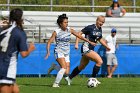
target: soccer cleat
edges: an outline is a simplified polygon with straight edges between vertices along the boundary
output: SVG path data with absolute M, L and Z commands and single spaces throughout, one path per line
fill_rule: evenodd
M 71 81 L 72 82 L 70 78 L 68 77 L 66 77 L 65 80 L 67 81 L 68 85 L 71 85 Z
M 97 82 L 97 84 L 101 84 L 102 83 L 95 78 Z
M 54 83 L 52 87 L 60 87 L 59 84 L 55 83 Z

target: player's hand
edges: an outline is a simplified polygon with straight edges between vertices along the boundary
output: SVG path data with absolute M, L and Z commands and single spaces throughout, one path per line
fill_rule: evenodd
M 78 45 L 75 45 L 75 49 L 78 49 L 79 48 Z
M 35 46 L 34 43 L 30 43 L 29 46 L 30 51 L 34 51 L 35 50 Z
M 45 60 L 46 58 L 47 60 L 50 55 L 50 53 L 47 53 L 45 57 Z
M 0 21 L 0 27 L 3 27 L 1 28 L 6 27 L 8 26 L 8 21 L 7 20 L 4 20 Z
M 110 51 L 111 50 L 108 46 L 106 49 L 106 51 Z

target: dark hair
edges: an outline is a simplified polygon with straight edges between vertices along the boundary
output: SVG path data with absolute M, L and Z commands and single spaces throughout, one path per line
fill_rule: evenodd
M 23 11 L 21 9 L 17 8 L 14 9 L 10 11 L 9 19 L 9 23 L 11 23 L 15 21 L 18 27 L 21 27 L 19 28 L 23 29 L 23 25 L 22 27 L 23 21 L 22 17 L 23 15 Z
M 67 14 L 61 14 L 63 15 L 59 15 L 57 21 L 57 23 L 60 27 L 60 24 L 64 21 L 62 20 L 67 19 L 69 18 L 65 15 Z
M 117 6 L 120 7 L 119 3 L 117 2 L 113 2 L 111 6 L 109 7 L 112 7 L 113 11 L 114 9 L 114 3 L 117 3 Z

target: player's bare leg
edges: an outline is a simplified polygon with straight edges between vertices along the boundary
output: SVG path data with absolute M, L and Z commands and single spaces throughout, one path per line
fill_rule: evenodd
M 92 51 L 86 54 L 86 56 L 91 60 L 95 62 L 96 62 L 96 63 L 93 68 L 92 77 L 95 78 L 96 78 L 97 75 L 103 62 L 101 58 L 96 52 Z M 102 83 L 100 82 L 96 79 L 99 85 L 100 84 Z
M 59 84 L 62 79 L 64 74 L 66 70 L 66 63 L 64 58 L 57 58 L 57 62 L 60 64 L 61 68 L 57 74 L 57 76 L 55 80 L 55 82 L 54 82 L 52 87 L 59 87 Z
M 67 62 L 66 65 L 66 70 L 65 74 L 66 76 L 69 75 L 70 69 L 70 62 Z
M 72 85 L 71 84 L 72 81 L 71 81 L 73 77 L 74 77 L 80 73 L 82 69 L 84 69 L 89 62 L 89 59 L 85 56 L 83 56 L 80 62 L 80 65 L 73 70 L 69 77 L 66 77 L 65 79 L 68 83 L 68 85 Z
M 19 86 L 16 84 L 14 84 L 12 93 L 19 93 Z

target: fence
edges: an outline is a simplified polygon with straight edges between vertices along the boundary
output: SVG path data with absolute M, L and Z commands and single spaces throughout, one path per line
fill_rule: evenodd
M 18 61 L 18 65 L 17 74 L 20 75 L 28 75 L 26 74 L 35 75 L 33 74 L 41 76 L 42 75 L 46 75 L 48 70 L 52 63 L 57 63 L 54 56 L 54 49 L 55 45 L 53 44 L 51 45 L 50 50 L 50 55 L 48 59 L 46 61 L 44 58 L 46 54 L 46 44 L 36 44 L 36 50 L 34 52 L 33 51 L 29 57 L 23 59 L 20 55 Z M 118 59 L 118 63 L 119 65 L 114 74 L 118 75 L 118 74 L 122 75 L 126 74 L 128 75 L 135 74 L 139 75 L 140 73 L 139 64 L 140 66 L 140 54 L 139 56 L 140 45 L 133 45 L 119 44 L 119 48 L 117 49 L 116 54 Z M 70 72 L 80 63 L 81 53 L 80 54 L 80 50 L 81 49 L 77 50 L 74 48 L 74 44 L 71 44 L 71 48 L 70 57 L 71 67 Z M 94 62 L 90 62 L 87 66 L 80 74 L 91 74 L 92 72 L 93 67 L 95 63 Z M 101 45 L 97 45 L 95 48 L 95 52 L 96 50 L 102 58 L 105 58 L 105 48 L 100 46 Z M 105 60 L 99 73 L 100 74 L 106 74 L 106 62 Z M 50 74 L 55 74 L 58 72 L 55 70 Z M 82 44 L 79 44 L 79 48 L 81 45 Z
M 66 13 L 69 18 L 69 26 L 73 28 L 77 31 L 79 31 L 86 26 L 91 24 L 96 23 L 96 19 L 98 15 L 105 15 L 105 13 L 103 12 L 51 12 L 33 11 L 24 11 L 24 27 L 28 37 L 28 42 L 34 41 L 37 43 L 46 43 L 46 42 L 50 37 L 52 33 L 57 27 L 56 21 L 59 14 Z M 127 13 L 124 17 L 118 18 L 106 17 L 106 21 L 103 26 L 103 36 L 106 37 L 110 32 L 112 28 L 113 27 L 117 28 L 117 30 L 118 42 L 126 44 L 127 43 L 131 44 L 135 44 L 140 43 L 140 30 L 139 32 L 140 26 L 140 13 Z M 2 11 L 1 15 L 7 16 L 9 12 L 7 11 Z M 75 37 L 72 35 L 71 34 L 72 40 L 73 43 L 75 41 Z
M 26 26 L 24 27 L 28 29 L 25 29 L 26 34 L 27 34 L 27 41 L 30 42 L 34 41 L 36 43 L 46 43 L 49 38 L 51 37 L 53 30 L 48 29 L 46 25 L 24 25 Z M 137 31 L 137 29 L 140 29 L 140 27 L 134 26 L 129 27 L 127 26 L 120 26 L 122 27 L 117 27 L 118 31 L 117 34 L 117 38 L 118 36 L 117 42 L 123 44 L 139 44 L 140 42 L 140 31 Z M 107 26 L 104 26 L 103 29 L 104 33 L 103 31 L 103 35 L 104 39 L 107 35 L 111 34 L 110 33 L 111 27 Z M 75 36 L 71 35 L 71 42 L 74 43 L 76 38 Z M 108 30 L 109 28 L 110 30 Z

